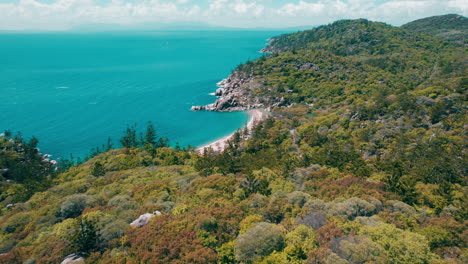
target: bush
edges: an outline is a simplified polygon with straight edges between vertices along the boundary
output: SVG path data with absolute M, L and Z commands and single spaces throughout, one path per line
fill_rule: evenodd
M 238 261 L 248 262 L 253 261 L 263 256 L 267 256 L 275 250 L 279 251 L 283 249 L 284 243 L 284 238 L 283 233 L 280 228 L 275 225 L 264 222 L 261 222 L 256 225 L 245 233 L 238 236 L 237 241 L 235 245 L 235 256 Z
M 368 238 L 366 237 L 348 237 L 339 243 L 340 247 L 337 251 L 337 254 L 342 258 L 349 261 L 351 263 L 388 263 L 386 259 L 386 254 L 383 248 Z
M 288 194 L 287 196 L 288 200 L 291 204 L 296 205 L 303 208 L 304 204 L 312 197 L 308 194 L 300 191 L 295 191 L 293 192 Z
M 60 213 L 63 218 L 74 218 L 80 215 L 84 209 L 85 209 L 87 204 L 86 200 L 87 200 L 88 196 L 84 194 L 76 194 L 67 197 L 60 207 Z
M 76 223 L 75 228 L 73 233 L 69 239 L 71 242 L 74 249 L 80 253 L 88 254 L 88 253 L 96 251 L 99 248 L 101 241 L 100 233 L 98 231 L 96 222 L 89 219 L 80 217 Z
M 315 229 L 318 229 L 323 226 L 327 223 L 327 217 L 325 213 L 321 211 L 317 211 L 319 212 L 310 212 L 305 214 L 304 216 L 296 218 L 296 223 L 299 224 L 303 224 L 307 226 L 307 227 L 311 227 Z
M 9 218 L 2 226 L 2 230 L 6 233 L 18 233 L 22 231 L 28 223 L 29 223 L 33 220 L 29 214 L 21 212 L 14 215 Z
M 414 215 L 416 212 L 416 211 L 412 206 L 400 201 L 390 200 L 386 202 L 387 208 L 389 208 L 391 212 L 398 212 L 404 214 L 408 216 Z
M 324 201 L 317 199 L 307 201 L 304 205 L 304 207 L 309 208 L 314 211 L 320 211 L 324 209 L 326 204 Z
M 349 219 L 353 219 L 358 216 L 369 216 L 377 212 L 377 207 L 373 204 L 361 199 L 354 197 L 346 200 L 342 202 L 336 203 L 331 203 L 326 206 L 326 211 L 330 214 L 336 216 L 343 216 Z
M 287 245 L 284 251 L 290 256 L 294 258 L 299 260 L 303 260 L 307 259 L 308 253 L 317 247 L 317 244 L 315 232 L 304 225 L 299 225 L 292 231 L 286 235 L 286 241 Z
M 112 222 L 108 224 L 100 231 L 100 235 L 103 241 L 103 242 L 107 243 L 113 240 L 113 239 L 120 238 L 125 232 L 129 227 L 129 224 L 121 220 L 117 220 L 114 222 Z
M 120 206 L 121 204 L 126 202 L 130 200 L 130 196 L 126 195 L 116 195 L 109 200 L 107 204 L 110 206 Z
M 427 239 L 423 236 L 412 232 L 399 229 L 392 225 L 382 223 L 376 226 L 364 226 L 359 233 L 368 237 L 384 249 L 385 249 L 385 253 L 388 257 L 388 263 L 413 264 L 419 264 L 432 263 L 437 259 L 435 255 L 430 252 L 430 248 Z

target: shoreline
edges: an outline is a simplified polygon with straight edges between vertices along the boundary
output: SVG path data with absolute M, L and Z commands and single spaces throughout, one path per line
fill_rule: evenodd
M 237 130 L 228 135 L 221 138 L 215 140 L 211 142 L 200 146 L 196 148 L 196 152 L 202 154 L 205 149 L 210 147 L 216 152 L 221 152 L 227 147 L 228 143 L 227 143 L 234 135 Z M 249 119 L 247 123 L 243 126 L 238 129 L 240 129 L 246 127 L 249 131 L 250 132 L 253 128 L 255 124 L 263 120 L 267 117 L 267 115 L 264 111 L 266 110 L 256 109 L 252 109 L 247 111 L 249 115 Z

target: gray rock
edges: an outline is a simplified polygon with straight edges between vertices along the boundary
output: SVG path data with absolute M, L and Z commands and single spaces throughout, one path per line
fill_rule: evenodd
M 149 213 L 145 213 L 145 214 L 139 216 L 139 218 L 138 218 L 130 224 L 132 227 L 136 227 L 140 228 L 145 226 L 149 223 L 150 219 L 154 217 L 154 214 Z
M 142 215 L 138 216 L 140 217 L 138 218 L 130 224 L 133 228 L 134 227 L 140 228 L 146 226 L 149 222 L 154 216 L 159 216 L 163 214 L 159 211 L 155 211 L 152 213 L 146 213 Z
M 72 254 L 67 256 L 66 256 L 64 260 L 60 263 L 63 264 L 83 264 L 85 263 L 84 259 L 76 254 Z
M 224 89 L 222 88 L 218 88 L 215 93 L 215 96 L 222 96 L 223 92 L 224 92 Z

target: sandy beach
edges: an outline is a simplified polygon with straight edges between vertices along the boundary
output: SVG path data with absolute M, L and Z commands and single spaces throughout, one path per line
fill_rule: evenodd
M 210 148 L 210 147 L 216 152 L 220 152 L 224 150 L 227 146 L 229 144 L 227 143 L 233 136 L 235 132 L 232 133 L 222 138 L 216 140 L 212 142 L 201 146 L 196 149 L 197 153 L 198 152 L 202 154 L 205 148 Z M 246 126 L 249 131 L 251 131 L 255 124 L 263 120 L 267 117 L 267 114 L 263 111 L 265 110 L 255 109 L 251 109 L 253 110 L 248 110 L 249 118 L 248 122 Z

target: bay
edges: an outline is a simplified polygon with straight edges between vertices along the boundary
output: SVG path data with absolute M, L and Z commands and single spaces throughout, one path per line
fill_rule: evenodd
M 0 130 L 21 131 L 23 138 L 37 137 L 40 141 L 41 152 L 52 154 L 54 158 L 68 157 L 71 153 L 76 157 L 83 157 L 93 148 L 107 142 L 107 138 L 111 137 L 115 146 L 119 146 L 118 141 L 127 126 L 135 123 L 142 132 L 148 121 L 154 122 L 160 136 L 167 136 L 173 146 L 177 142 L 182 146 L 204 144 L 228 134 L 243 126 L 249 117 L 243 112 L 230 113 L 190 112 L 190 106 L 212 103 L 216 98 L 211 94 L 215 91 L 217 82 L 227 77 L 238 64 L 263 56 L 258 52 L 265 44 L 267 39 L 283 32 L 265 31 L 187 31 L 157 32 L 134 32 L 0 34 Z

